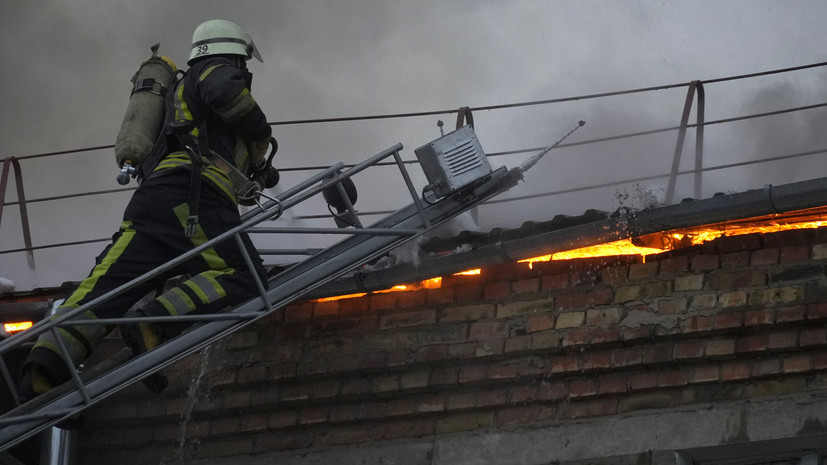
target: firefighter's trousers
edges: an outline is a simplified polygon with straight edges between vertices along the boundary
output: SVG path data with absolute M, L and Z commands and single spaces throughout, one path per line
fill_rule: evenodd
M 56 312 L 59 316 L 118 287 L 240 224 L 241 220 L 236 206 L 209 182 L 202 182 L 199 211 L 199 224 L 195 237 L 186 237 L 185 222 L 189 215 L 190 171 L 181 168 L 157 172 L 143 182 L 133 196 L 124 214 L 123 223 L 110 244 L 96 260 L 96 265 Z M 133 288 L 87 311 L 81 318 L 89 319 L 121 317 L 146 294 L 161 288 L 168 279 L 184 274 L 185 280 L 165 291 L 129 315 L 164 316 L 216 312 L 258 295 L 255 280 L 239 250 L 237 241 L 231 238 L 158 277 Z M 112 328 L 93 324 L 59 328 L 58 332 L 76 366 L 88 357 L 95 346 Z M 54 384 L 62 383 L 72 377 L 67 364 L 63 361 L 52 333 L 45 333 L 38 339 L 25 365 L 35 363 L 45 369 Z M 247 236 L 243 235 L 242 240 L 256 268 L 255 273 L 264 281 L 265 274 L 261 259 Z

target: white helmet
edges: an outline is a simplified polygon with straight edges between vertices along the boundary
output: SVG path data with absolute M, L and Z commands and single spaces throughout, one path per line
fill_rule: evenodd
M 250 35 L 244 33 L 238 25 L 226 20 L 209 20 L 199 25 L 193 33 L 192 48 L 188 63 L 189 65 L 194 59 L 206 56 L 227 54 L 244 56 L 248 60 L 253 57 L 263 62 L 263 61 Z

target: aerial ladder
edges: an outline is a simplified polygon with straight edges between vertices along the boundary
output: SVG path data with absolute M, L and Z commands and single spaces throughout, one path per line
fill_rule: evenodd
M 244 214 L 241 225 L 108 293 L 58 318 L 46 319 L 0 343 L 0 375 L 15 399 L 16 407 L 0 416 L 0 451 L 4 451 L 72 417 L 132 384 L 149 376 L 216 341 L 251 324 L 326 283 L 350 273 L 406 242 L 414 239 L 516 185 L 529 165 L 510 169 L 503 167 L 492 170 L 471 126 L 464 126 L 414 150 L 429 183 L 419 195 L 400 155 L 403 145 L 397 144 L 348 169 L 341 163 L 329 167 Z M 257 280 L 258 296 L 222 313 L 204 315 L 86 320 L 75 320 L 76 316 L 144 281 L 160 275 L 222 241 L 235 241 L 240 244 L 242 232 L 261 234 L 346 234 L 346 238 L 285 269 L 265 282 Z M 64 346 L 60 348 L 72 374 L 71 380 L 32 400 L 21 404 L 17 398 L 14 377 L 2 356 L 12 350 L 24 347 L 41 334 L 77 324 L 114 325 L 139 322 L 164 323 L 192 323 L 190 329 L 154 349 L 135 357 L 125 348 L 113 356 L 80 372 L 70 360 Z M 343 182 L 366 169 L 379 164 L 389 158 L 399 170 L 412 200 L 409 204 L 365 228 L 344 189 Z M 351 227 L 333 229 L 256 227 L 330 188 L 336 188 L 348 209 L 341 215 Z M 246 265 L 252 269 L 252 259 L 245 254 Z

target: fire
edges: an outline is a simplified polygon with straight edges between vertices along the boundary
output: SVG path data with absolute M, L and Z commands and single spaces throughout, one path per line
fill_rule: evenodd
M 642 247 L 634 245 L 630 239 L 626 239 L 603 244 L 595 245 L 552 254 L 521 260 L 517 261 L 520 263 L 527 263 L 531 269 L 533 262 L 544 262 L 554 260 L 561 260 L 582 258 L 604 256 L 627 255 L 640 255 L 644 257 L 650 254 L 663 253 L 663 249 L 648 247 Z
M 827 213 L 824 208 L 812 209 L 728 222 L 685 229 L 661 232 L 634 239 L 627 239 L 601 244 L 520 260 L 519 263 L 527 263 L 530 268 L 536 262 L 606 256 L 629 255 L 640 255 L 645 260 L 646 256 L 693 245 L 698 245 L 725 236 L 733 236 L 757 233 L 770 233 L 795 229 L 812 229 L 827 226 L 827 220 L 822 219 Z M 398 285 L 390 289 L 374 292 L 389 292 L 441 287 L 441 278 L 434 278 L 414 284 Z M 364 293 L 325 298 L 318 301 L 335 300 L 363 296 Z M 481 269 L 462 271 L 454 275 L 481 275 Z
M 12 334 L 13 333 L 19 332 L 29 328 L 33 326 L 33 321 L 26 321 L 24 322 L 20 322 L 4 323 L 4 330 L 8 333 Z

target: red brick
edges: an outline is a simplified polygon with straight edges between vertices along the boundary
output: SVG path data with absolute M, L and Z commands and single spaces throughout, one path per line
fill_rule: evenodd
M 526 294 L 535 293 L 539 292 L 540 288 L 540 278 L 529 278 L 527 279 L 520 280 L 512 283 L 512 294 Z
M 527 326 L 527 331 L 530 333 L 552 329 L 554 329 L 555 325 L 555 319 L 553 315 L 547 314 L 543 314 L 545 315 L 540 315 L 529 317 L 526 322 Z
M 735 361 L 733 362 L 724 363 L 721 367 L 721 381 L 730 381 L 750 378 L 750 366 L 748 362 Z
M 397 307 L 398 303 L 399 292 L 388 292 L 384 293 L 379 293 L 370 295 L 370 306 L 371 310 L 377 310 L 394 309 Z
M 609 288 L 594 290 L 587 292 L 566 293 L 558 295 L 555 302 L 555 308 L 560 309 L 578 309 L 586 307 L 592 307 L 600 305 L 607 305 L 612 303 L 613 295 L 613 289 Z
M 587 353 L 582 356 L 582 370 L 586 371 L 589 370 L 598 370 L 611 368 L 612 364 L 612 353 L 607 351 L 602 352 L 593 352 Z
M 339 300 L 339 310 L 341 314 L 366 313 L 370 308 L 370 296 L 366 296 L 364 297 Z
M 703 383 L 717 381 L 720 379 L 720 369 L 718 365 L 705 365 L 692 368 L 689 373 L 689 383 Z
M 683 341 L 675 343 L 673 351 L 674 357 L 676 360 L 683 359 L 698 359 L 703 358 L 704 352 L 704 344 L 700 341 Z
M 582 402 L 573 403 L 570 407 L 570 416 L 573 418 L 578 418 L 613 415 L 617 414 L 618 410 L 618 400 L 614 398 L 610 398 L 608 399 L 600 399 Z
M 292 304 L 286 307 L 284 314 L 285 321 L 291 322 L 308 320 L 312 316 L 314 304 L 310 302 L 306 302 L 298 304 Z
M 803 347 L 817 345 L 823 345 L 827 340 L 827 331 L 823 328 L 814 328 L 812 329 L 803 330 L 800 335 L 800 340 L 799 344 Z
M 541 290 L 556 290 L 563 289 L 569 287 L 569 274 L 556 274 L 554 275 L 542 276 L 541 281 Z
M 469 335 L 469 339 L 476 340 L 500 337 L 505 337 L 508 333 L 508 326 L 506 322 L 490 321 L 488 322 L 475 322 L 470 325 Z
M 379 329 L 385 329 L 407 327 L 418 326 L 432 324 L 436 322 L 436 310 L 421 310 L 419 311 L 412 311 L 389 314 L 381 315 L 379 321 Z
M 629 388 L 629 381 L 627 377 L 622 375 L 615 375 L 606 377 L 600 380 L 600 385 L 599 390 L 601 394 L 615 394 L 628 392 Z
M 461 368 L 459 375 L 459 382 L 462 383 L 478 381 L 484 380 L 488 378 L 488 366 L 479 365 L 466 367 Z
M 588 345 L 591 341 L 591 331 L 588 329 L 570 329 L 563 332 L 562 346 L 565 347 L 579 346 Z
M 447 409 L 451 410 L 466 409 L 474 407 L 476 404 L 476 393 L 460 393 L 449 395 L 447 401 Z
M 610 285 L 614 284 L 618 284 L 626 282 L 627 276 L 628 267 L 624 266 L 615 266 L 617 267 L 607 268 L 600 271 L 600 277 L 601 281 L 605 283 Z
M 654 372 L 648 372 L 631 375 L 629 378 L 629 383 L 630 389 L 634 391 L 647 389 L 651 389 L 657 387 L 658 374 Z
M 660 274 L 675 274 L 688 271 L 688 256 L 678 256 L 674 257 L 665 259 L 660 262 Z
M 551 362 L 551 373 L 572 372 L 580 370 L 580 357 L 575 355 L 567 355 L 565 356 L 560 356 L 552 357 Z
M 749 234 L 733 236 L 723 236 L 715 240 L 715 244 L 721 252 L 729 252 L 743 250 L 755 250 L 762 247 L 762 233 L 755 233 L 753 234 Z
M 346 300 L 348 299 L 342 299 L 340 300 L 319 302 L 315 302 L 313 309 L 313 317 L 316 318 L 328 316 L 335 316 L 339 314 L 339 307 L 341 300 Z
M 812 365 L 810 357 L 806 355 L 797 355 L 788 357 L 783 360 L 782 371 L 786 373 L 804 372 L 810 370 Z
M 638 348 L 629 348 L 627 349 L 617 349 L 612 352 L 612 366 L 618 368 L 627 367 L 633 365 L 639 365 L 642 361 L 642 351 Z
M 770 265 L 778 263 L 779 257 L 779 250 L 775 248 L 763 248 L 765 249 L 756 250 L 751 253 L 751 266 L 763 266 Z
M 511 282 L 497 282 L 485 286 L 483 291 L 483 295 L 486 300 L 492 299 L 496 299 L 506 297 L 510 297 L 511 291 Z
M 766 350 L 768 346 L 768 335 L 749 335 L 737 339 L 736 344 L 736 352 L 740 353 L 761 352 Z
M 592 396 L 598 394 L 597 384 L 595 380 L 589 379 L 579 379 L 571 382 L 570 387 L 569 397 L 573 399 Z
M 816 303 L 808 305 L 807 310 L 807 318 L 811 320 L 816 320 L 827 319 L 827 303 Z
M 735 353 L 735 339 L 719 339 L 717 340 L 713 340 L 706 342 L 705 353 L 707 356 L 712 357 L 729 356 Z
M 645 347 L 642 352 L 642 362 L 644 365 L 670 362 L 673 360 L 673 350 L 670 344 L 666 343 L 650 347 Z
M 478 395 L 477 403 L 477 407 L 487 407 L 499 405 L 504 405 L 507 401 L 506 391 L 497 389 L 498 390 L 492 390 L 480 392 Z
M 518 386 L 511 389 L 510 396 L 510 402 L 514 403 L 521 402 L 526 402 L 535 400 L 537 396 L 537 387 L 532 386 L 523 385 L 525 386 Z
M 268 426 L 273 429 L 282 428 L 296 425 L 298 421 L 297 412 L 290 410 L 292 411 L 280 411 L 271 413 L 268 417 Z
M 721 269 L 727 269 L 742 268 L 748 266 L 750 257 L 750 253 L 746 251 L 742 251 L 740 252 L 735 252 L 723 254 L 721 257 Z
M 691 269 L 693 271 L 705 271 L 714 270 L 719 267 L 719 257 L 716 255 L 698 255 L 692 258 Z
M 434 305 L 452 303 L 454 300 L 454 289 L 448 288 L 440 288 L 438 289 L 427 289 L 427 303 L 430 305 Z
M 753 366 L 752 375 L 754 377 L 760 377 L 764 376 L 775 375 L 781 373 L 781 360 L 777 358 L 769 358 L 756 361 Z
M 790 307 L 780 308 L 776 310 L 776 323 L 793 322 L 797 322 L 805 320 L 806 307 L 802 305 L 803 306 L 796 306 Z
M 660 263 L 657 261 L 629 265 L 629 280 L 637 280 L 651 278 L 657 276 Z
M 809 259 L 809 247 L 805 246 L 793 246 L 789 247 L 782 247 L 780 250 L 779 262 L 783 264 L 789 263 L 804 262 Z
M 398 308 L 403 309 L 419 307 L 425 305 L 427 301 L 427 290 L 419 290 L 415 291 L 409 291 L 397 293 Z
M 532 335 L 524 335 L 520 336 L 506 338 L 505 341 L 504 352 L 506 353 L 527 351 L 532 348 Z
M 798 347 L 798 332 L 784 332 L 782 333 L 778 333 L 770 334 L 769 336 L 768 349 L 790 349 Z
M 591 344 L 597 344 L 610 343 L 619 341 L 621 338 L 621 332 L 619 328 L 615 327 L 616 328 L 596 328 L 592 330 L 591 335 Z
M 496 306 L 488 304 L 481 305 L 471 305 L 451 307 L 441 309 L 439 313 L 439 322 L 454 321 L 464 321 L 485 319 L 494 317 L 496 312 Z
M 481 285 L 477 284 L 467 284 L 460 287 L 455 288 L 454 298 L 457 303 L 469 302 L 476 301 L 481 299 L 483 295 L 483 289 Z
M 774 311 L 771 309 L 764 309 L 760 310 L 751 311 L 747 312 L 744 317 L 744 325 L 749 326 L 770 325 L 774 323 Z
M 672 370 L 668 371 L 663 371 L 659 373 L 658 378 L 658 387 L 670 387 L 686 385 L 688 381 L 687 380 L 687 376 L 685 372 L 681 370 Z
M 497 425 L 502 426 L 507 426 L 531 423 L 536 422 L 538 415 L 539 407 L 535 405 L 531 406 L 512 408 L 501 410 L 497 413 Z
M 543 382 L 538 386 L 537 393 L 537 399 L 544 401 L 557 401 L 565 399 L 568 395 L 569 390 L 567 384 L 554 382 Z
M 693 316 L 683 320 L 680 324 L 680 328 L 683 333 L 705 332 L 713 330 L 714 326 L 714 318 L 710 316 Z
M 328 407 L 319 406 L 311 407 L 305 408 L 300 411 L 298 420 L 299 424 L 313 424 L 326 422 L 328 417 L 329 411 Z
M 714 315 L 714 324 L 716 329 L 729 329 L 742 327 L 744 324 L 744 314 L 740 312 L 730 312 L 726 313 L 721 313 Z

